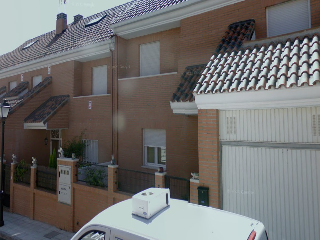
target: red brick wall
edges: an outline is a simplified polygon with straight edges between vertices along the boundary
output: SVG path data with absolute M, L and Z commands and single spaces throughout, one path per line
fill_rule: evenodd
M 177 71 L 178 49 L 178 44 L 177 46 L 180 31 L 179 28 L 169 30 L 128 40 L 125 45 L 123 39 L 120 43 L 123 47 L 127 48 L 124 50 L 120 50 L 119 63 L 126 67 L 126 77 L 135 77 L 140 76 L 140 44 L 151 43 L 149 42 L 160 41 L 160 73 L 168 73 Z M 123 53 L 126 53 L 126 62 L 121 57 L 121 56 L 125 57 Z M 124 77 L 123 71 L 120 71 L 121 73 L 119 77 Z
M 168 175 L 181 176 L 179 177 L 189 178 L 191 172 L 198 172 L 197 139 L 197 116 L 193 116 L 177 115 L 172 112 L 169 101 L 172 93 L 180 81 L 180 76 L 176 75 L 161 76 L 138 79 L 122 80 L 118 81 L 119 87 L 119 113 L 122 119 L 119 128 L 119 141 L 118 139 L 119 152 L 118 163 L 120 167 L 144 171 L 148 170 L 140 167 L 143 165 L 143 128 L 158 129 L 166 129 L 166 139 L 167 169 Z
M 34 218 L 35 220 L 47 223 L 51 225 L 57 225 L 58 218 L 57 217 L 57 199 L 58 201 L 57 195 L 49 193 L 35 189 L 34 192 Z
M 91 96 L 85 97 L 71 98 L 68 104 L 70 105 L 69 107 L 70 111 L 69 116 L 69 129 L 62 131 L 63 142 L 71 139 L 75 136 L 79 136 L 83 130 L 85 133 L 84 138 L 92 140 L 98 140 L 99 162 L 111 161 L 112 148 L 111 144 L 112 138 L 112 134 L 111 101 L 111 95 L 106 95 L 104 96 Z M 88 103 L 90 100 L 92 103 L 92 109 L 88 109 Z
M 219 151 L 219 115 L 218 110 L 198 110 L 198 138 L 199 160 L 199 172 L 200 186 L 204 186 L 209 187 L 209 205 L 216 208 L 220 208 L 221 205 L 220 200 L 220 174 Z

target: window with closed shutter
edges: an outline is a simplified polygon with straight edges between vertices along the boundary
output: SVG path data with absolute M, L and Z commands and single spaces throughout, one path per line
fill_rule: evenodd
M 10 90 L 14 89 L 17 85 L 17 82 L 15 81 L 11 82 L 10 82 L 9 86 L 10 84 Z
M 160 74 L 160 42 L 159 41 L 140 45 L 140 76 L 144 76 Z
M 102 65 L 104 66 L 94 67 L 93 68 L 93 73 L 92 90 L 92 95 L 96 95 L 107 94 L 107 65 Z
M 157 167 L 158 166 L 162 166 L 166 165 L 166 131 L 162 129 L 144 129 L 143 131 L 144 147 L 144 165 Z
M 268 37 L 276 36 L 306 29 L 311 27 L 310 20 L 310 13 L 309 0 L 292 0 L 283 3 L 272 6 L 267 8 L 267 33 Z
M 34 76 L 33 79 L 33 87 L 37 86 L 42 80 L 42 76 L 40 75 L 38 76 Z

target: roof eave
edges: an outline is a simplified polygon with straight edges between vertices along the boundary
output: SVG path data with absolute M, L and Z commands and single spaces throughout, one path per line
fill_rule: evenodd
M 24 123 L 24 129 L 35 129 L 33 130 L 37 129 L 39 130 L 43 129 L 47 129 L 47 124 L 42 123 L 44 122 L 41 122 L 37 123 Z
M 198 109 L 209 109 L 230 110 L 253 109 L 287 108 L 292 107 L 297 107 L 320 106 L 320 99 L 319 95 L 320 85 L 318 84 L 313 86 L 307 86 L 277 89 L 273 89 L 252 91 L 247 91 L 223 93 L 216 93 L 214 94 L 210 93 L 204 94 L 206 93 L 198 94 L 194 93 L 195 97 L 195 102 Z
M 161 31 L 172 29 L 180 26 L 180 20 L 193 16 L 217 9 L 232 4 L 243 1 L 245 0 L 191 0 L 185 2 L 156 11 L 137 17 L 119 22 L 114 24 L 110 25 L 110 27 L 114 32 L 117 35 L 126 39 L 133 38 Z
M 31 61 L 26 62 L 7 68 L 0 70 L 0 79 L 31 71 L 58 64 L 66 62 L 75 60 L 82 61 L 87 61 L 92 60 L 95 56 L 99 56 L 100 58 L 105 57 L 111 56 L 111 50 L 114 49 L 114 43 L 111 38 L 105 41 L 85 46 L 56 54 L 52 54 L 45 57 L 41 58 Z
M 198 115 L 198 110 L 197 106 L 195 102 L 170 102 L 170 106 L 173 111 L 174 114 L 189 115 Z

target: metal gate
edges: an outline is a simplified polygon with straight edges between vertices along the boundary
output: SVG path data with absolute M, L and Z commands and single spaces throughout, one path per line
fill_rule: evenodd
M 190 201 L 190 181 L 191 180 L 182 178 L 165 175 L 165 187 L 170 189 L 170 194 L 171 198 L 179 199 L 188 201 L 189 203 Z

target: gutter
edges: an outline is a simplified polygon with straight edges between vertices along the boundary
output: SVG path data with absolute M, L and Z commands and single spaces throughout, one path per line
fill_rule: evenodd
M 113 24 L 110 25 L 110 27 L 114 32 L 114 33 L 123 38 L 128 39 L 167 30 L 174 28 L 180 27 L 180 20 L 193 16 L 224 7 L 225 6 L 244 1 L 245 0 L 192 0 L 185 2 L 156 11 L 140 16 Z
M 11 67 L 0 70 L 0 79 L 6 78 L 12 76 L 35 70 L 69 61 L 80 59 L 97 55 L 110 53 L 110 48 L 112 48 L 114 44 L 109 38 L 108 40 L 78 48 L 68 51 L 56 54 L 51 54 L 46 57 L 37 59 L 32 61 L 25 62 Z

